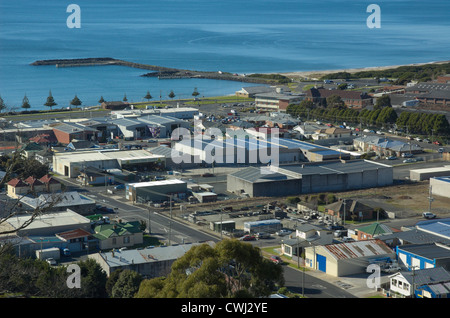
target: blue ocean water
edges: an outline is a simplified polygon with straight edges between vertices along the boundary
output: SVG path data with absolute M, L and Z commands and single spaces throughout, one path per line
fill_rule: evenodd
M 179 98 L 190 97 L 195 86 L 203 96 L 228 95 L 249 84 L 243 83 L 195 79 L 167 80 L 139 77 L 146 71 L 116 66 L 58 68 L 51 66 L 29 66 L 34 60 L 68 58 L 109 57 L 162 66 L 209 71 L 225 71 L 235 73 L 280 72 L 338 69 L 431 62 L 450 59 L 450 3 L 445 0 L 387 0 L 375 1 L 381 7 L 381 29 L 369 29 L 365 21 L 370 14 L 365 10 L 374 0 L 221 0 L 129 0 L 70 0 L 0 0 L 0 95 L 9 107 L 20 107 L 25 93 L 33 109 L 45 109 L 43 105 L 50 89 L 59 107 L 66 107 L 75 94 L 82 100 L 84 106 L 95 105 L 101 95 L 107 100 L 121 100 L 126 93 L 129 101 L 141 101 L 148 89 L 156 100 L 161 92 L 164 99 L 172 89 Z M 81 28 L 68 28 L 66 22 L 70 14 L 65 10 L 72 2 L 81 8 Z

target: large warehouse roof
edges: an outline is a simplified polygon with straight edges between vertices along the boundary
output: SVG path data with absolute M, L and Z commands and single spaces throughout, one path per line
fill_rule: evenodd
M 267 174 L 263 173 L 262 169 L 261 168 L 253 167 L 248 167 L 230 174 L 231 175 L 235 177 L 246 181 L 255 183 L 260 182 L 266 182 L 270 180 L 276 181 L 283 180 L 293 179 L 295 178 L 279 173 L 273 173 Z
M 391 166 L 383 164 L 368 160 L 348 160 L 346 161 L 337 160 L 333 161 L 328 161 L 317 163 L 307 163 L 298 165 L 286 166 L 279 167 L 278 170 L 281 173 L 286 174 L 293 175 L 297 174 L 299 177 L 305 175 L 318 175 L 331 174 L 341 174 L 357 172 L 361 172 L 371 170 L 376 170 L 382 168 L 392 168 Z

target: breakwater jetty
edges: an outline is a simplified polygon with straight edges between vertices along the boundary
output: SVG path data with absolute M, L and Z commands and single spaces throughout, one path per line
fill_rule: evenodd
M 54 65 L 57 67 L 72 67 L 91 66 L 116 65 L 141 69 L 151 71 L 141 75 L 143 77 L 156 77 L 160 79 L 201 78 L 205 79 L 224 80 L 260 84 L 280 84 L 279 80 L 265 77 L 261 77 L 253 75 L 248 76 L 219 71 L 199 71 L 165 67 L 161 66 L 138 63 L 107 57 L 103 57 L 99 58 L 60 59 L 38 60 L 30 64 L 34 66 Z

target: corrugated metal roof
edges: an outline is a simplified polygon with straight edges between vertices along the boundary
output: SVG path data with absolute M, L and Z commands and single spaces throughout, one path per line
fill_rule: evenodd
M 352 259 L 362 257 L 367 257 L 388 254 L 393 252 L 386 244 L 379 240 L 370 240 L 366 241 L 361 241 L 346 243 L 336 244 L 324 246 L 325 249 L 329 251 L 332 256 L 336 259 Z
M 248 167 L 230 174 L 231 175 L 237 178 L 250 182 L 267 182 L 268 180 L 272 180 L 276 181 L 279 180 L 283 180 L 294 179 L 283 174 L 277 173 L 275 173 L 265 174 L 261 172 L 261 168 L 253 167 Z
M 447 239 L 450 239 L 450 218 L 446 219 L 441 219 L 437 220 L 425 221 L 421 222 L 416 225 L 417 228 L 423 231 L 437 235 Z
M 428 244 L 411 244 L 400 246 L 399 245 L 398 250 L 409 252 L 409 253 L 423 257 L 431 260 L 436 259 L 450 259 L 450 247 L 434 243 Z
M 429 284 L 448 283 L 450 282 L 450 273 L 442 267 L 437 267 L 435 268 L 431 268 L 412 271 L 402 272 L 395 275 L 402 275 L 409 283 L 415 282 L 413 283 L 417 286 Z

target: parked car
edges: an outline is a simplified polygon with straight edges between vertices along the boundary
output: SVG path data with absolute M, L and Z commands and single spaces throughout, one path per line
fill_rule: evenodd
M 401 270 L 401 267 L 396 264 L 391 264 L 381 267 L 381 271 L 387 273 L 395 273 Z
M 331 226 L 327 226 L 327 230 L 332 231 L 341 230 L 345 230 L 345 227 L 341 225 L 329 225 Z
M 427 143 L 431 143 L 431 141 L 427 139 L 424 139 L 423 142 Z
M 390 156 L 386 159 L 391 160 L 395 160 L 398 158 L 395 156 Z
M 257 234 L 255 235 L 257 239 L 266 239 L 270 238 L 270 234 L 269 233 L 261 232 L 257 232 L 259 233 L 255 233 Z
M 51 258 L 47 258 L 46 260 L 48 264 L 51 264 L 49 265 L 53 266 L 57 265 L 57 261 L 56 263 L 55 259 Z
M 123 184 L 119 184 L 115 186 L 114 189 L 117 190 L 121 189 L 125 189 L 125 185 Z
M 439 148 L 438 151 L 439 153 L 443 153 L 444 152 L 444 148 Z
M 278 231 L 277 230 L 276 235 L 281 236 L 283 236 L 288 235 L 292 233 L 292 231 L 286 229 L 282 229 Z
M 420 157 L 416 157 L 415 160 L 416 161 L 424 161 L 424 158 Z
M 281 264 L 283 263 L 282 259 L 278 256 L 272 255 L 270 258 L 270 260 L 276 264 Z
M 416 160 L 412 158 L 408 158 L 408 159 L 403 160 L 403 163 L 411 163 L 416 162 Z
M 414 156 L 412 153 L 402 153 L 402 157 L 405 158 L 410 158 Z
M 436 215 L 430 212 L 424 212 L 423 211 L 422 216 L 427 219 L 432 219 L 436 217 Z
M 215 176 L 211 173 L 204 173 L 200 176 L 205 177 L 212 177 Z
M 349 230 L 343 229 L 345 230 L 337 230 L 333 233 L 335 237 L 342 237 L 347 235 L 348 231 Z
M 245 241 L 251 241 L 256 240 L 256 237 L 252 235 L 244 235 L 244 236 L 240 238 L 240 240 Z

